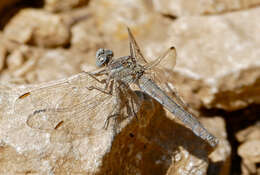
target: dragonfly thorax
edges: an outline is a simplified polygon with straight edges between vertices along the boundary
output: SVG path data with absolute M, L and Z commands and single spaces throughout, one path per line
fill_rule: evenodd
M 96 65 L 99 67 L 101 67 L 106 65 L 110 62 L 113 57 L 113 51 L 112 51 L 108 49 L 106 49 L 100 48 L 96 53 Z

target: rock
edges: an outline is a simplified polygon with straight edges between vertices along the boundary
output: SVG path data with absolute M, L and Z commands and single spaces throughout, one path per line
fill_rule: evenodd
M 230 174 L 231 158 L 231 146 L 228 140 L 227 135 L 225 120 L 224 119 L 220 117 L 206 118 L 205 117 L 200 119 L 203 125 L 207 127 L 209 131 L 219 139 L 219 143 L 217 147 L 209 156 L 210 161 L 209 168 L 207 173 L 211 175 L 228 175 Z
M 52 49 L 32 47 L 27 45 L 13 45 L 10 43 L 7 44 L 5 43 L 2 45 L 7 47 L 6 49 L 10 54 L 6 57 L 7 66 L 1 75 L 1 81 L 18 84 L 44 82 L 65 77 L 83 71 L 87 63 L 90 64 L 92 60 L 88 58 L 95 57 L 95 53 L 92 52 L 86 53 L 71 49 L 72 50 L 61 49 Z
M 45 0 L 44 4 L 44 8 L 49 11 L 53 12 L 57 12 L 71 10 L 74 8 L 81 7 L 79 6 L 87 5 L 89 1 L 90 0 L 79 0 L 75 1 L 65 0 L 59 1 L 61 0 Z
M 74 1 L 68 0 L 61 0 L 63 1 L 57 0 L 45 0 L 44 7 L 47 10 L 53 12 L 57 12 L 71 10 L 74 8 L 79 7 L 85 5 L 87 5 L 89 1 L 90 0 L 78 0 Z
M 241 0 L 235 0 L 227 1 L 223 0 L 213 1 L 201 0 L 196 2 L 191 0 L 187 1 L 178 0 L 174 1 L 165 0 L 161 1 L 162 0 L 155 0 L 157 1 L 153 1 L 153 7 L 159 12 L 167 15 L 176 16 L 198 15 L 201 15 L 216 14 L 229 12 L 237 10 L 243 10 L 251 8 L 256 6 L 260 4 L 260 0 L 249 0 L 245 1 Z
M 5 36 L 9 39 L 15 41 L 19 43 L 35 45 L 42 47 L 52 47 L 63 46 L 69 43 L 70 35 L 69 26 L 63 22 L 62 18 L 58 15 L 51 14 L 45 11 L 32 9 L 23 9 L 16 15 L 12 19 L 7 25 L 4 30 Z
M 5 63 L 6 59 L 5 60 L 7 52 L 6 48 L 2 45 L 0 45 L 0 70 L 1 72 L 4 68 Z
M 161 54 L 171 46 L 175 46 L 177 51 L 177 62 L 175 70 L 175 79 L 177 88 L 181 95 L 189 97 L 184 100 L 198 108 L 204 107 L 209 108 L 220 108 L 228 111 L 232 111 L 244 108 L 253 103 L 259 103 L 258 83 L 260 74 L 259 70 L 259 57 L 258 44 L 260 40 L 258 34 L 259 26 L 258 24 L 259 8 L 217 16 L 199 17 L 200 16 L 187 17 L 183 17 L 173 21 L 169 20 L 151 12 L 144 15 L 142 14 L 150 8 L 145 5 L 128 3 L 129 9 L 127 17 L 119 8 L 112 11 L 108 10 L 116 5 L 111 0 L 107 5 L 109 9 L 105 9 L 101 2 L 90 3 L 89 8 L 95 8 L 97 15 L 93 16 L 98 24 L 97 29 L 103 31 L 106 35 L 106 45 L 114 51 L 119 56 L 129 54 L 127 34 L 124 24 L 131 24 L 131 20 L 136 22 L 130 26 L 144 54 L 148 58 L 155 58 Z M 117 6 L 127 6 L 123 2 Z M 174 69 L 166 64 L 167 69 Z M 118 46 L 118 42 L 123 43 Z
M 149 97 L 142 97 L 140 92 L 134 93 L 124 88 L 120 89 L 124 95 L 119 97 L 123 103 L 120 109 L 122 117 L 117 119 L 115 124 L 113 119 L 109 121 L 108 129 L 103 129 L 106 119 L 114 108 L 115 96 L 110 96 L 95 90 L 90 92 L 86 87 L 100 84 L 86 74 L 81 73 L 67 79 L 31 86 L 24 86 L 12 88 L 1 87 L 0 96 L 2 109 L 1 110 L 0 131 L 2 133 L 0 137 L 2 154 L 6 155 L 0 171 L 1 173 L 8 172 L 7 167 L 16 167 L 19 163 L 18 169 L 12 168 L 11 172 L 15 172 L 51 173 L 58 174 L 78 172 L 92 174 L 164 174 L 174 169 L 179 168 L 177 174 L 182 174 L 187 171 L 190 174 L 206 174 L 208 163 L 207 157 L 212 150 L 209 145 L 199 138 L 194 135 L 191 131 L 184 126 L 175 122 L 173 118 L 166 117 L 166 114 L 159 104 L 155 102 Z M 133 116 L 125 104 L 131 105 L 128 97 L 134 97 L 134 105 L 130 108 L 138 111 L 138 120 Z M 22 158 L 16 161 L 17 155 Z M 136 108 L 141 104 L 140 108 Z
M 258 46 L 260 39 L 257 33 L 259 27 L 257 20 L 259 14 L 259 9 L 254 9 L 243 12 L 238 12 L 221 16 L 203 17 L 184 17 L 177 20 L 168 29 L 168 40 L 162 43 L 166 47 L 173 44 L 177 50 L 177 62 L 175 70 L 177 72 L 176 77 L 176 85 L 179 90 L 180 94 L 195 94 L 199 100 L 197 100 L 197 106 L 209 108 L 218 108 L 230 111 L 243 108 L 253 103 L 259 103 L 258 83 L 260 75 L 260 64 Z M 153 48 L 148 49 L 155 52 Z M 146 49 L 150 45 L 145 45 Z M 153 47 L 158 48 L 155 44 Z M 185 87 L 186 91 L 182 92 Z
M 242 162 L 241 167 L 243 175 L 254 174 L 259 174 L 260 172 L 260 168 L 257 166 L 260 162 L 260 123 L 255 124 L 257 125 L 251 126 L 249 127 L 239 132 L 238 132 L 236 136 L 239 141 L 241 144 L 238 149 L 238 153 L 241 158 L 242 158 Z

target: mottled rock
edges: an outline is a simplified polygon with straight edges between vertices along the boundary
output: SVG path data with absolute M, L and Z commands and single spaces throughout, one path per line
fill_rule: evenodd
M 238 149 L 238 153 L 242 158 L 242 162 L 241 167 L 243 175 L 255 174 L 259 174 L 260 172 L 260 168 L 256 165 L 260 163 L 260 123 L 257 123 L 256 125 L 249 127 L 237 133 L 237 138 L 241 144 Z
M 6 48 L 2 45 L 0 45 L 0 71 L 2 71 L 4 67 L 6 59 L 5 60 L 7 52 Z
M 69 42 L 70 36 L 69 26 L 66 24 L 64 22 L 60 16 L 49 13 L 45 11 L 32 9 L 22 9 L 18 14 L 14 16 L 4 29 L 4 33 L 7 38 L 14 41 L 21 43 L 35 45 L 43 47 L 51 47 L 64 46 Z
M 61 78 L 75 74 L 84 70 L 84 67 L 89 67 L 89 64 L 95 60 L 90 58 L 95 58 L 95 53 L 91 52 L 87 53 L 81 52 L 76 51 L 78 50 L 68 50 L 60 48 L 61 49 L 52 49 L 32 47 L 27 45 L 10 45 L 7 50 L 10 51 L 6 59 L 7 65 L 6 69 L 2 72 L 0 80 L 6 82 L 19 84 L 23 83 L 27 83 L 44 82 Z
M 231 146 L 228 140 L 227 135 L 226 127 L 224 119 L 220 117 L 216 117 L 212 118 L 201 118 L 201 121 L 203 125 L 207 126 L 208 130 L 213 134 L 219 139 L 219 143 L 216 149 L 210 154 L 209 159 L 210 157 L 210 162 L 208 172 L 208 174 L 213 175 L 229 175 L 230 168 L 231 164 Z
M 167 0 L 154 0 L 153 3 L 154 8 L 161 13 L 174 16 L 200 15 L 215 14 L 216 14 L 228 12 L 236 10 L 244 10 L 249 8 L 254 7 L 260 4 L 260 0 L 229 0 L 231 1 L 221 0 L 214 1 L 202 0 L 197 1 L 187 0 L 186 1 L 178 0 L 173 1 Z
M 177 65 L 175 70 L 182 74 L 185 74 L 192 79 L 202 80 L 203 85 L 197 88 L 196 93 L 199 95 L 203 105 L 209 108 L 221 108 L 227 110 L 234 110 L 243 108 L 253 103 L 259 103 L 259 89 L 260 65 L 258 45 L 260 41 L 259 35 L 256 33 L 260 28 L 258 23 L 259 9 L 254 9 L 248 11 L 229 14 L 222 16 L 214 16 L 206 18 L 200 17 L 181 18 L 174 23 L 169 31 L 172 36 L 167 43 L 172 43 L 176 46 L 178 53 Z
M 260 75 L 259 68 L 260 63 L 258 58 L 260 53 L 258 47 L 260 39 L 258 33 L 259 28 L 258 17 L 260 12 L 258 8 L 252 9 L 246 11 L 236 12 L 219 16 L 198 17 L 183 17 L 174 21 L 169 20 L 150 12 L 143 14 L 148 11 L 149 7 L 141 4 L 138 6 L 134 4 L 120 2 L 119 6 L 128 6 L 128 12 L 126 16 L 120 8 L 107 12 L 104 7 L 112 8 L 115 4 L 111 1 L 102 7 L 102 1 L 90 3 L 90 8 L 95 8 L 97 15 L 94 17 L 99 25 L 96 29 L 104 31 L 106 35 L 106 45 L 114 50 L 116 55 L 124 55 L 129 54 L 127 34 L 124 24 L 129 24 L 138 42 L 147 58 L 155 58 L 161 54 L 171 46 L 175 46 L 177 50 L 177 63 L 175 71 L 176 86 L 182 96 L 190 97 L 184 99 L 198 108 L 202 107 L 211 108 L 220 108 L 230 111 L 244 108 L 253 103 L 259 103 L 259 88 L 258 83 Z M 166 64 L 165 68 L 174 69 Z M 133 25 L 132 21 L 136 21 Z
M 19 172 L 44 173 L 48 174 L 52 173 L 57 174 L 72 173 L 76 172 L 94 174 L 164 174 L 171 169 L 179 168 L 175 174 L 182 174 L 186 172 L 190 174 L 206 174 L 208 163 L 208 155 L 212 150 L 207 143 L 194 135 L 191 131 L 181 124 L 175 122 L 173 117 L 168 117 L 160 105 L 147 96 L 143 96 L 140 92 L 133 93 L 133 91 L 122 89 L 124 95 L 119 97 L 123 103 L 120 109 L 121 113 L 121 117 L 116 120 L 110 120 L 108 129 L 103 128 L 107 117 L 115 107 L 115 96 L 111 96 L 94 90 L 90 92 L 86 87 L 100 84 L 86 74 L 82 73 L 64 80 L 60 80 L 39 85 L 10 88 L 1 87 L 0 99 L 2 104 L 0 125 L 1 139 L 1 150 L 5 157 L 5 161 L 0 168 L 1 173 L 10 172 L 7 167 L 14 167 L 11 171 L 15 173 Z M 131 109 L 137 110 L 138 120 L 131 114 L 125 105 L 130 105 L 128 101 L 130 96 L 135 98 L 134 103 Z M 16 160 L 18 154 L 21 159 Z M 15 168 L 18 163 L 18 169 Z M 140 108 L 136 108 L 141 104 Z
M 90 1 L 88 0 L 72 0 L 74 1 L 68 0 L 45 0 L 44 8 L 49 11 L 54 12 L 64 11 L 71 10 L 71 9 L 85 5 Z

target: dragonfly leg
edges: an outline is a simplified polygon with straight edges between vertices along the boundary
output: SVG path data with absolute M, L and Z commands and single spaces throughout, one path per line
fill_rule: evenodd
M 95 86 L 93 86 L 85 87 L 89 90 L 93 90 L 94 89 L 109 95 L 112 95 L 113 87 L 113 83 L 114 81 L 109 78 L 108 78 L 105 83 L 106 83 L 105 87 L 103 88 Z M 94 78 L 96 79 L 95 76 Z M 99 79 L 98 81 L 100 81 Z M 103 81 L 102 83 L 104 83 Z
M 90 77 L 94 79 L 100 83 L 105 84 L 103 83 L 107 83 L 103 81 L 106 79 L 99 80 L 98 78 L 95 77 L 97 76 L 99 76 L 88 72 L 83 72 L 85 73 L 90 76 Z
M 138 117 L 136 112 L 134 108 L 134 99 L 132 96 L 129 103 L 132 103 L 130 104 L 131 106 L 130 107 L 132 115 L 138 120 Z
M 108 128 L 110 119 L 114 118 L 114 119 L 120 115 L 117 113 L 109 116 L 108 116 L 103 127 L 105 129 L 107 129 Z

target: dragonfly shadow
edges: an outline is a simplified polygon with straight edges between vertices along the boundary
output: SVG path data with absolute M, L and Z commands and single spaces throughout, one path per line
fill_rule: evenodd
M 198 162 L 202 162 L 201 165 L 196 165 L 198 169 L 207 165 L 207 158 L 211 150 L 210 145 L 200 138 L 195 135 L 191 130 L 169 118 L 161 105 L 144 93 L 136 91 L 137 95 L 144 99 L 141 109 L 139 111 L 138 120 L 134 120 L 122 130 L 114 139 L 111 149 L 111 151 L 104 156 L 100 174 L 133 174 L 137 168 L 140 174 L 165 174 L 173 165 L 177 167 L 183 166 L 187 166 L 193 158 Z M 182 158 L 178 161 L 173 158 L 178 154 Z M 143 121 L 147 121 L 144 125 Z

